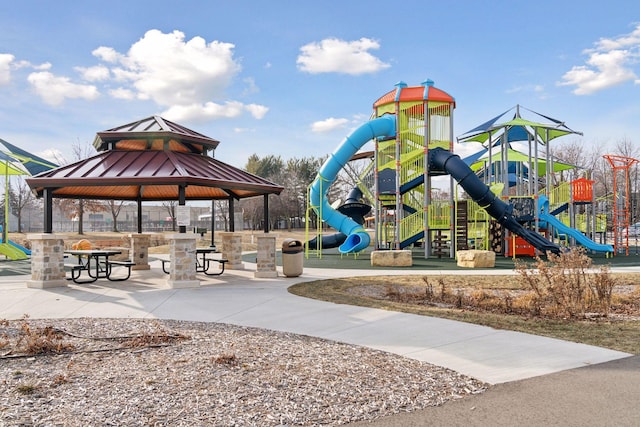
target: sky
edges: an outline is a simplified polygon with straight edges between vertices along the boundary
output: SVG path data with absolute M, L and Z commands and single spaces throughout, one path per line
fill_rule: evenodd
M 568 127 L 583 133 L 580 143 L 613 149 L 620 139 L 640 143 L 640 1 L 503 1 L 359 0 L 186 1 L 41 1 L 2 1 L 0 20 L 0 138 L 40 156 L 62 163 L 74 161 L 74 147 L 90 147 L 96 133 L 157 114 L 220 141 L 215 157 L 241 169 L 249 156 L 322 157 L 334 151 L 348 134 L 370 118 L 373 102 L 401 81 L 413 87 L 428 79 L 455 98 L 454 131 L 455 137 L 517 105 L 564 121 Z M 462 157 L 480 148 L 468 144 L 454 148 Z

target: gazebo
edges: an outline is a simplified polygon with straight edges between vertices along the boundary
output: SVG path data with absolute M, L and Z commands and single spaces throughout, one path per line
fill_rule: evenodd
M 231 213 L 234 200 L 263 195 L 264 199 L 265 224 L 268 224 L 268 194 L 280 194 L 284 187 L 217 160 L 213 155 L 220 142 L 158 116 L 152 116 L 147 118 L 97 133 L 93 144 L 99 153 L 92 157 L 53 169 L 26 179 L 27 184 L 44 200 L 44 233 L 52 233 L 52 198 L 62 198 L 136 201 L 138 205 L 138 232 L 142 231 L 141 203 L 145 201 L 157 201 L 176 200 L 183 206 L 187 200 L 229 200 Z M 233 231 L 233 214 L 229 220 Z
M 138 208 L 138 235 L 142 237 L 142 202 L 176 200 L 179 206 L 184 206 L 187 200 L 228 200 L 229 212 L 233 212 L 234 201 L 239 199 L 260 196 L 264 197 L 265 233 L 268 233 L 268 194 L 280 194 L 283 187 L 265 179 L 229 165 L 213 157 L 220 142 L 156 115 L 140 120 L 97 133 L 93 144 L 99 153 L 91 157 L 41 173 L 26 180 L 27 184 L 44 200 L 44 235 L 34 237 L 45 250 L 32 254 L 32 287 L 48 287 L 48 281 L 60 283 L 64 278 L 64 268 L 61 256 L 53 261 L 54 265 L 47 265 L 49 258 L 43 253 L 62 252 L 54 246 L 61 244 L 53 236 L 53 198 L 61 198 L 136 201 Z M 182 268 L 180 262 L 172 262 L 173 267 L 169 280 L 174 287 L 194 286 L 196 282 L 194 266 L 189 263 L 174 275 L 174 270 Z M 172 248 L 171 259 L 191 253 L 195 250 L 195 238 L 186 235 L 186 226 L 180 224 L 180 233 L 172 237 L 172 244 L 179 240 L 188 243 L 182 247 L 180 255 L 175 255 Z M 135 261 L 141 269 L 149 268 L 146 262 L 146 250 L 138 256 L 132 234 L 132 248 Z M 234 231 L 233 215 L 230 215 L 230 232 Z M 234 263 L 231 259 L 228 268 L 233 268 Z M 47 240 L 54 240 L 58 243 L 48 244 Z

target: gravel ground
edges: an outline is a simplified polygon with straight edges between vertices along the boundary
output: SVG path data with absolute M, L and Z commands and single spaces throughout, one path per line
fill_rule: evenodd
M 379 351 L 315 338 L 260 329 L 208 323 L 127 319 L 85 319 L 1 321 L 0 326 L 0 426 L 288 426 L 343 425 L 351 422 L 371 420 L 397 413 L 414 411 L 484 392 L 486 384 L 444 368 Z

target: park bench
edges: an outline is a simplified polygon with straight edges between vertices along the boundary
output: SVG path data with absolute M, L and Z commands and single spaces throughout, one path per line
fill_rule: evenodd
M 135 262 L 130 261 L 112 260 L 108 260 L 107 263 L 108 272 L 107 274 L 108 280 L 113 281 L 123 281 L 129 279 L 131 273 L 131 269 L 135 264 Z M 126 277 L 122 277 L 114 278 L 112 276 L 113 266 L 122 267 L 127 269 L 127 273 Z

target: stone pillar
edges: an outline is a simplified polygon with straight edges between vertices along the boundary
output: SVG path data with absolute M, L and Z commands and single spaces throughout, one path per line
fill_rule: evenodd
M 136 264 L 132 266 L 132 270 L 149 270 L 150 266 L 148 262 L 148 251 L 150 243 L 150 237 L 148 234 L 134 233 L 127 235 L 130 239 L 131 243 L 131 261 Z
M 196 277 L 196 239 L 194 234 L 190 233 L 167 234 L 166 238 L 169 242 L 170 262 L 170 272 L 167 284 L 172 288 L 183 288 L 200 287 L 200 282 Z
M 27 238 L 31 243 L 31 279 L 26 282 L 27 288 L 37 288 L 41 289 L 55 287 L 67 287 L 66 275 L 64 268 L 64 240 L 54 234 L 42 233 L 40 234 L 28 234 Z
M 229 232 L 220 233 L 222 240 L 222 258 L 227 259 L 226 269 L 237 270 L 244 270 L 244 265 L 242 259 L 242 235 L 237 233 Z
M 276 235 L 266 233 L 257 236 L 257 269 L 253 276 L 257 278 L 272 278 L 279 277 L 276 268 Z

